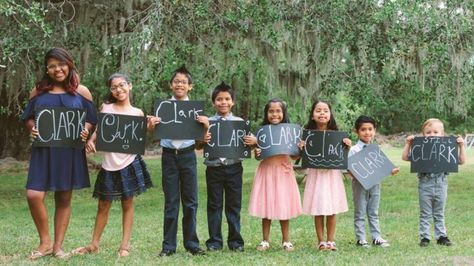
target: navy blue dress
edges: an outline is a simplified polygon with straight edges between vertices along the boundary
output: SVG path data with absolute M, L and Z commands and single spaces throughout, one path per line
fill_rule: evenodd
M 90 183 L 86 157 L 84 148 L 50 147 L 33 147 L 31 151 L 31 156 L 26 187 L 28 189 L 39 191 L 68 191 L 81 188 L 90 187 Z M 81 108 L 86 109 L 86 121 L 95 125 L 97 122 L 97 115 L 93 103 L 77 93 L 74 95 L 67 93 L 55 94 L 47 93 L 43 93 L 29 100 L 28 104 L 21 117 L 23 121 L 35 118 L 35 110 L 39 107 L 58 107 Z

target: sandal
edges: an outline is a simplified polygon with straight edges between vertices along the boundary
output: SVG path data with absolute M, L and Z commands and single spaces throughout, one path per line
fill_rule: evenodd
M 89 245 L 90 246 L 79 247 L 71 251 L 71 254 L 74 255 L 79 255 L 94 254 L 98 252 L 100 248 L 96 247 L 95 248 Z
M 282 248 L 286 251 L 293 251 L 294 249 L 294 247 L 292 243 L 290 242 L 283 242 L 282 244 Z
M 336 243 L 334 242 L 327 242 L 327 249 L 333 251 L 337 251 Z
M 318 249 L 321 250 L 328 250 L 328 246 L 326 242 L 322 241 L 319 243 Z
M 66 260 L 70 258 L 72 254 L 70 253 L 64 252 L 63 250 L 59 250 L 58 252 L 52 254 L 53 257 L 58 259 L 65 260 Z
M 120 248 L 118 251 L 118 257 L 126 257 L 130 255 L 130 251 L 129 248 Z
M 51 248 L 43 252 L 39 251 L 40 250 L 35 250 L 31 252 L 31 253 L 28 257 L 29 260 L 36 260 L 43 257 L 51 255 L 53 253 L 53 249 Z
M 256 249 L 259 251 L 264 251 L 269 249 L 270 247 L 269 242 L 265 240 L 263 240 L 257 247 Z

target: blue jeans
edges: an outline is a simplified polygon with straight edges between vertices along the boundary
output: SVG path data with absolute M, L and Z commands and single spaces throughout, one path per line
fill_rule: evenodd
M 176 251 L 176 246 L 177 230 L 180 201 L 181 200 L 183 208 L 182 230 L 183 232 L 184 247 L 188 250 L 199 248 L 199 240 L 196 231 L 196 217 L 198 205 L 197 184 L 197 173 L 196 156 L 193 150 L 183 154 L 178 154 L 163 152 L 162 157 L 162 187 L 164 192 L 165 200 L 164 220 L 163 229 L 164 238 L 162 244 L 163 250 L 169 250 Z
M 240 233 L 240 215 L 242 199 L 242 178 L 243 170 L 241 162 L 227 166 L 207 167 L 206 172 L 207 193 L 208 197 L 207 206 L 207 211 L 209 238 L 206 242 L 206 246 L 221 249 L 223 246 L 223 239 L 221 231 L 223 205 L 225 200 L 225 213 L 228 225 L 228 233 L 227 242 L 229 249 L 234 249 L 244 245 L 244 242 Z

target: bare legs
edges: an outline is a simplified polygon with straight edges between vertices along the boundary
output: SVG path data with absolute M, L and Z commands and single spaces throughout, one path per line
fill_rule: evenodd
M 91 251 L 94 252 L 98 250 L 101 236 L 103 232 L 108 221 L 109 213 L 112 203 L 112 201 L 99 200 L 98 203 L 97 213 L 92 238 L 92 240 L 89 246 Z
M 119 251 L 119 256 L 124 256 L 128 255 L 128 250 L 129 252 L 131 234 L 133 222 L 134 210 L 133 201 L 133 197 L 131 197 L 125 200 L 122 200 L 122 212 L 123 210 L 122 222 L 123 232 L 122 239 Z
M 263 240 L 269 242 L 269 238 L 271 225 L 272 220 L 263 218 L 265 219 L 262 219 L 262 224 Z M 282 235 L 282 242 L 289 242 L 289 220 L 280 220 L 280 223 Z
M 54 193 L 55 203 L 54 228 L 54 245 L 52 242 L 49 233 L 47 208 L 44 202 L 47 193 L 43 191 L 37 191 L 28 189 L 26 193 L 27 200 L 31 214 L 40 238 L 40 243 L 37 250 L 43 253 L 53 248 L 54 253 L 61 251 L 64 238 L 69 222 L 71 211 L 71 203 L 72 191 L 58 191 Z
M 40 238 L 40 243 L 37 249 L 39 251 L 42 253 L 52 248 L 52 242 L 49 233 L 48 222 L 48 218 L 46 206 L 44 203 L 44 200 L 46 196 L 46 192 L 30 190 L 27 190 L 26 196 L 30 211 L 38 233 Z
M 92 253 L 98 251 L 100 243 L 100 239 L 103 232 L 108 221 L 109 216 L 109 212 L 113 201 L 102 200 L 98 200 L 98 206 L 97 213 L 91 242 L 88 247 L 76 249 L 76 253 L 83 254 Z M 127 256 L 129 251 L 131 234 L 132 229 L 134 212 L 133 201 L 133 197 L 121 200 L 122 210 L 122 239 L 119 250 L 119 256 Z
M 318 240 L 318 242 L 325 242 L 324 235 L 324 217 L 326 217 L 326 221 L 327 237 L 326 241 L 330 242 L 334 242 L 335 233 L 336 227 L 336 215 L 332 215 L 330 216 L 315 216 L 314 222 L 315 222 L 316 233 Z
M 54 228 L 55 236 L 54 238 L 53 253 L 57 254 L 56 253 L 62 250 L 62 245 L 65 235 L 69 222 L 71 214 L 71 205 L 72 191 L 57 191 L 54 196 L 55 200 L 55 205 Z

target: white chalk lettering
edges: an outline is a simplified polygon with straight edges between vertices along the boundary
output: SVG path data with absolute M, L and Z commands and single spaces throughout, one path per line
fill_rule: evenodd
M 193 108 L 189 110 L 178 110 L 178 104 L 177 102 L 169 101 L 161 101 L 158 106 L 155 113 L 155 116 L 159 117 L 162 119 L 160 123 L 165 124 L 175 123 L 176 124 L 182 124 L 183 120 L 192 118 L 193 120 L 197 119 L 197 118 L 203 110 L 199 109 Z M 165 118 L 160 111 L 166 110 L 170 111 L 169 110 L 170 107 L 172 111 L 172 113 L 171 117 L 169 117 Z
M 134 141 L 141 141 L 143 138 L 138 137 L 137 133 L 139 128 L 142 129 L 144 128 L 144 121 L 134 121 L 134 120 L 126 122 L 121 122 L 120 117 L 113 114 L 104 114 L 103 118 L 101 122 L 101 134 L 100 136 L 103 141 L 107 143 L 113 143 L 116 139 L 123 140 L 127 143 L 131 140 Z
M 36 125 L 39 133 L 38 138 L 41 142 L 59 141 L 68 139 L 75 140 L 80 137 L 80 133 L 84 128 L 83 122 L 85 121 L 85 113 L 81 110 L 66 110 L 66 111 L 50 109 L 44 109 L 39 112 L 37 116 Z M 44 132 L 51 132 L 51 135 L 47 136 L 44 135 Z

